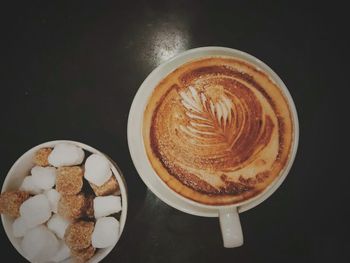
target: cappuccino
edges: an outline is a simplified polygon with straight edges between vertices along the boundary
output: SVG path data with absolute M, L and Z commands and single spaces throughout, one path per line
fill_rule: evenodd
M 214 205 L 223 205 L 239 203 L 252 198 L 262 192 L 277 179 L 288 162 L 293 142 L 293 119 L 287 100 L 281 90 L 267 74 L 246 61 L 229 57 L 209 57 L 187 63 L 172 72 L 157 85 L 147 103 L 143 121 L 143 139 L 148 158 L 157 175 L 174 191 L 184 197 L 203 204 Z

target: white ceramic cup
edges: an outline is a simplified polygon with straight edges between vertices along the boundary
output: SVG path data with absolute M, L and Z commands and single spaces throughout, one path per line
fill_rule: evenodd
M 243 236 L 238 213 L 246 211 L 256 206 L 265 200 L 279 187 L 286 177 L 291 167 L 296 155 L 298 144 L 299 132 L 298 117 L 293 100 L 288 90 L 283 82 L 273 70 L 260 60 L 242 51 L 224 47 L 202 47 L 186 51 L 176 56 L 159 66 L 149 74 L 140 87 L 134 99 L 129 113 L 128 126 L 128 141 L 130 153 L 135 166 L 140 176 L 149 189 L 159 198 L 169 205 L 184 212 L 195 215 L 209 217 L 219 217 L 224 246 L 228 248 L 237 247 L 243 245 Z M 142 133 L 144 111 L 150 96 L 153 90 L 161 80 L 174 70 L 180 66 L 187 62 L 205 57 L 212 57 L 214 56 L 221 56 L 238 58 L 246 61 L 268 74 L 271 79 L 278 85 L 288 101 L 293 119 L 294 127 L 294 133 L 293 144 L 289 159 L 281 173 L 274 182 L 269 185 L 263 192 L 256 196 L 243 202 L 231 205 L 216 206 L 212 205 L 205 205 L 186 198 L 180 195 L 167 186 L 156 173 L 153 169 L 149 161 L 145 150 Z
M 18 190 L 25 176 L 29 175 L 31 168 L 35 166 L 33 159 L 35 152 L 41 148 L 52 147 L 59 143 L 71 143 L 91 153 L 105 155 L 110 162 L 112 171 L 116 178 L 119 184 L 122 201 L 122 209 L 120 219 L 120 235 L 122 234 L 125 224 L 127 213 L 127 190 L 125 181 L 120 170 L 114 162 L 110 158 L 94 148 L 85 144 L 79 142 L 64 140 L 57 140 L 48 142 L 35 146 L 22 155 L 12 166 L 7 175 L 3 184 L 1 192 L 12 190 Z M 14 238 L 12 230 L 12 226 L 14 219 L 8 216 L 2 214 L 1 217 L 4 229 L 11 243 L 21 255 L 29 261 L 23 253 L 20 247 L 20 238 Z M 107 248 L 99 249 L 97 252 L 87 263 L 95 263 L 99 262 L 109 254 L 116 244 L 115 244 Z M 70 258 L 62 262 L 67 263 L 72 261 Z

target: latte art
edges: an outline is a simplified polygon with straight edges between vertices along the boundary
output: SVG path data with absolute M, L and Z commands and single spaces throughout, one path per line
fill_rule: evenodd
M 225 130 L 231 126 L 232 114 L 231 115 L 232 107 L 232 103 L 230 99 L 223 95 L 218 102 L 214 103 L 210 99 L 208 100 L 206 95 L 203 93 L 198 94 L 195 88 L 189 85 L 189 92 L 180 92 L 181 97 L 183 106 L 187 109 L 186 114 L 191 120 L 188 126 L 185 127 L 181 125 L 180 129 L 185 132 L 192 137 L 197 137 L 203 135 L 221 135 L 221 137 L 225 137 Z
M 288 104 L 280 90 L 268 76 L 251 65 L 245 62 L 231 58 L 214 58 L 200 60 L 186 64 L 170 74 L 157 86 L 152 95 L 145 110 L 143 135 L 147 154 L 154 169 L 160 178 L 172 189 L 185 197 L 201 203 L 218 205 L 235 203 L 243 201 L 256 195 L 265 189 L 276 179 L 287 162 L 292 143 L 293 125 Z

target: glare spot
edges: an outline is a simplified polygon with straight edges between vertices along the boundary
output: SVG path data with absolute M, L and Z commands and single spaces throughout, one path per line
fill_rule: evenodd
M 180 53 L 184 51 L 188 48 L 188 37 L 186 33 L 175 28 L 159 28 L 160 30 L 154 32 L 153 43 L 153 54 L 154 62 L 158 65 Z

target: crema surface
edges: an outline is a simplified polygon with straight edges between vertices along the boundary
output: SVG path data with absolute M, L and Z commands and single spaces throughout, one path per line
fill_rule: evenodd
M 204 204 L 217 205 L 231 204 L 244 201 L 255 196 L 267 188 L 279 175 L 287 163 L 293 142 L 293 122 L 288 103 L 280 88 L 272 81 L 268 75 L 247 62 L 232 58 L 220 57 L 211 57 L 187 63 L 166 76 L 156 87 L 148 102 L 144 115 L 143 136 L 148 157 L 158 176 L 173 190 L 185 197 Z

